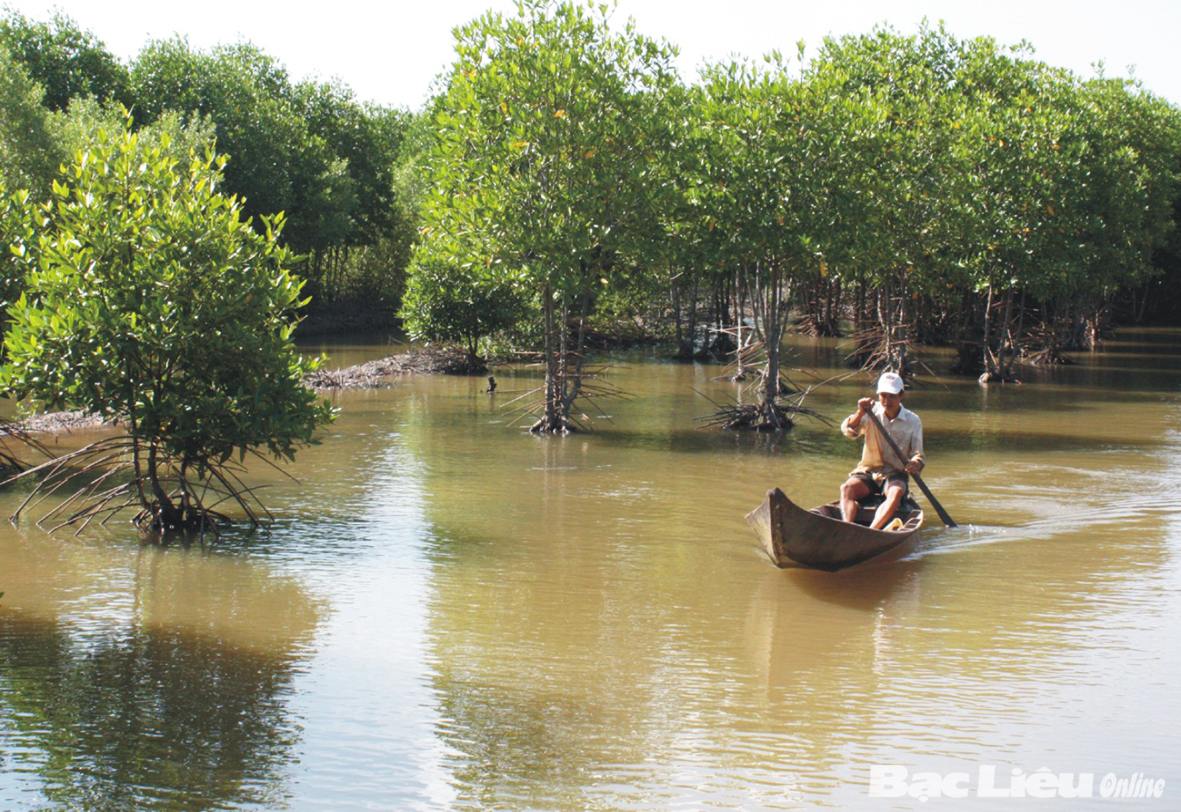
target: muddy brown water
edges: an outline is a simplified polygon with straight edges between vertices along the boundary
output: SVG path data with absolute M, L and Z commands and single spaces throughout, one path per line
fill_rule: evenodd
M 922 801 L 868 796 L 873 765 L 947 774 L 992 767 L 1003 782 L 1039 770 L 1095 774 L 1094 799 L 971 799 L 966 809 L 1106 808 L 1099 781 L 1108 773 L 1165 780 L 1164 798 L 1137 802 L 1147 809 L 1181 804 L 1181 700 L 1175 686 L 1181 669 L 1181 512 L 1177 508 L 1181 443 L 1181 331 L 1126 332 L 1073 367 L 1028 373 L 1026 384 L 985 389 L 965 380 L 926 380 L 907 400 L 925 421 L 931 489 L 962 527 L 943 530 L 932 510 L 915 551 L 900 562 L 838 574 L 778 571 L 763 559 L 742 517 L 775 484 L 805 506 L 829 501 L 858 454 L 832 427 L 806 422 L 781 439 L 701 431 L 693 421 L 734 392 L 715 366 L 666 364 L 644 353 L 615 355 L 609 379 L 633 396 L 591 406 L 595 433 L 558 439 L 531 438 L 507 424 L 501 405 L 537 383 L 531 369 L 498 370 L 499 390 L 490 398 L 483 378 L 409 377 L 387 390 L 341 393 L 341 419 L 292 468 L 299 485 L 259 470 L 280 523 L 268 534 L 230 533 L 213 547 L 143 546 L 123 524 L 75 537 L 0 526 L 0 808 L 728 809 L 917 808 Z M 836 420 L 849 411 L 866 383 L 855 378 L 814 391 L 808 404 Z M 822 378 L 842 371 L 836 343 L 797 341 L 794 362 Z M 388 346 L 327 346 L 336 364 L 378 357 Z M 5 516 L 24 497 L 0 493 Z

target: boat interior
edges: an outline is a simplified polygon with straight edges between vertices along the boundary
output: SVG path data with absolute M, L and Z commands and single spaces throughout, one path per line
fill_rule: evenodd
M 855 523 L 868 527 L 872 521 L 877 509 L 884 500 L 884 496 L 875 493 L 859 501 L 859 510 Z M 903 525 L 892 529 L 897 530 L 911 529 L 907 526 L 912 516 L 920 510 L 918 504 L 908 496 L 901 504 L 895 517 L 902 520 Z M 813 509 L 814 512 L 826 517 L 838 520 L 842 519 L 839 503 L 831 503 Z

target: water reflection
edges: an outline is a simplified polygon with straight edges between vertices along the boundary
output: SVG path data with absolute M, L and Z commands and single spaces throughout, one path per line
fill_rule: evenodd
M 142 548 L 116 563 L 93 546 L 40 539 L 4 545 L 5 581 L 33 587 L 9 590 L 0 607 L 0 742 L 9 757 L 0 784 L 0 802 L 9 807 L 38 796 L 65 808 L 124 809 L 163 806 L 218 808 L 281 802 L 286 793 L 281 777 L 300 739 L 300 724 L 285 707 L 319 611 L 297 585 L 249 563 L 178 550 Z
M 507 428 L 480 379 L 406 378 L 389 390 L 341 394 L 342 415 L 323 442 L 300 457 L 298 486 L 274 476 L 270 502 L 285 519 L 270 535 L 228 535 L 214 552 L 142 549 L 116 536 L 82 542 L 0 531 L 0 728 L 0 806 L 109 806 L 397 808 L 876 808 L 865 795 L 867 766 L 878 762 L 957 771 L 987 762 L 1005 768 L 1142 772 L 1180 783 L 1174 730 L 1181 703 L 1168 675 L 1181 669 L 1174 624 L 1181 601 L 1181 528 L 1168 496 L 1179 487 L 1176 379 L 1052 369 L 1031 386 L 983 389 L 970 382 L 930 383 L 914 395 L 931 445 L 928 483 L 963 527 L 942 531 L 935 518 L 903 560 L 839 575 L 778 571 L 765 561 L 742 518 L 774 483 L 806 505 L 830 501 L 858 451 L 834 430 L 806 422 L 782 439 L 697 431 L 692 420 L 709 409 L 694 387 L 723 399 L 730 386 L 710 380 L 717 368 L 651 363 L 637 355 L 611 373 L 636 399 L 609 404 L 613 417 L 590 435 L 540 441 Z M 847 412 L 867 383 L 851 380 L 815 393 L 809 404 L 835 419 Z M 1127 350 L 1146 369 L 1167 346 L 1154 340 Z M 497 375 L 504 393 L 534 383 L 532 370 Z M 836 343 L 816 342 L 809 363 L 838 365 Z
M 763 578 L 761 588 L 777 590 L 780 595 L 785 587 L 771 586 L 786 580 L 791 587 L 823 603 L 865 611 L 875 611 L 887 603 L 896 601 L 899 595 L 910 593 L 917 589 L 918 578 L 927 561 L 921 557 L 907 560 L 895 561 L 880 559 L 852 569 L 835 578 L 831 574 L 806 570 L 791 570 L 781 573 L 768 572 Z

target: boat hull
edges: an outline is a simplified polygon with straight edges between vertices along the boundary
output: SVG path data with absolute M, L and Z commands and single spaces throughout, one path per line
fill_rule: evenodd
M 849 523 L 842 520 L 839 503 L 831 503 L 809 510 L 796 506 L 779 488 L 769 490 L 763 503 L 746 516 L 748 524 L 753 528 L 769 558 L 780 568 L 794 567 L 836 571 L 880 557 L 899 548 L 913 536 L 923 523 L 923 512 L 912 504 L 898 512 L 904 526 L 896 531 L 873 530 L 867 526 L 873 508 L 862 508 L 858 519 L 866 524 Z

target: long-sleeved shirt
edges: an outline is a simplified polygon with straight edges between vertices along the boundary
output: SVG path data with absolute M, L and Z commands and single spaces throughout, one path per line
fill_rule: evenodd
M 855 414 L 845 418 L 841 425 L 842 432 L 852 440 L 864 436 L 865 440 L 861 460 L 852 473 L 891 474 L 905 472 L 905 463 L 915 460 L 924 464 L 922 424 L 918 416 L 901 405 L 898 415 L 892 420 L 885 416 L 884 407 L 879 403 L 873 403 L 872 410 L 906 457 L 899 461 L 896 454 L 879 434 L 868 416 L 863 416 L 857 428 L 849 425 Z

